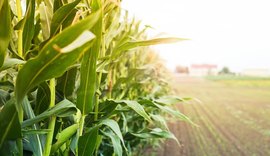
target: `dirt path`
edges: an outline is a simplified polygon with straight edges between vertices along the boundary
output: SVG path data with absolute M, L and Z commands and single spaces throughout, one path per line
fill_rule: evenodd
M 158 152 L 158 156 L 254 156 L 266 156 L 270 155 L 270 122 L 269 118 L 270 114 L 270 89 L 261 88 L 257 87 L 229 86 L 216 82 L 209 81 L 199 78 L 178 77 L 175 81 L 175 88 L 181 97 L 192 97 L 197 99 L 184 104 L 180 104 L 177 106 L 180 111 L 190 117 L 199 127 L 194 127 L 187 123 L 183 122 L 173 122 L 169 123 L 170 128 L 182 145 L 179 147 L 175 141 L 171 140 L 166 141 L 162 147 Z

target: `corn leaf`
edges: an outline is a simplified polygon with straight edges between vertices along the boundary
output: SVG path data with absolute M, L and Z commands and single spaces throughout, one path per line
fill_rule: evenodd
M 40 134 L 38 135 L 46 134 L 50 132 L 50 129 L 37 129 L 39 130 L 33 129 L 28 129 L 26 130 L 22 130 L 22 132 L 23 136 L 27 135 Z
M 141 133 L 130 133 L 133 135 L 137 137 L 145 139 L 156 138 L 161 138 L 174 139 L 178 144 L 179 146 L 180 144 L 178 140 L 171 132 L 163 130 L 159 128 L 155 128 L 153 129 L 149 132 Z
M 17 148 L 16 143 L 15 141 L 6 141 L 2 146 L 1 148 L 0 146 L 0 155 L 3 156 L 13 156 L 17 155 L 15 156 L 19 155 Z
M 42 83 L 38 86 L 37 95 L 38 98 L 36 99 L 36 103 L 34 111 L 36 115 L 40 114 L 46 110 L 48 109 L 50 101 L 50 95 L 51 95 L 49 87 L 47 83 L 45 82 Z
M 40 22 L 42 31 L 43 39 L 46 40 L 50 37 L 50 27 L 52 16 L 52 15 L 48 6 L 46 6 L 44 2 L 41 2 L 40 7 L 39 5 L 40 18 Z
M 34 28 L 33 30 L 34 26 L 35 14 L 35 0 L 29 0 L 28 2 L 26 14 L 23 20 L 25 20 L 25 22 L 23 28 L 23 53 L 26 53 L 29 49 L 30 48 L 32 39 L 34 35 Z
M 0 1 L 0 11 L 4 3 L 4 1 Z
M 16 84 L 16 99 L 18 104 L 20 104 L 22 100 L 28 91 L 42 82 L 52 78 L 61 76 L 67 69 L 69 67 L 75 63 L 85 51 L 90 46 L 89 41 L 93 39 L 93 35 L 88 30 L 95 24 L 99 17 L 99 11 L 89 16 L 83 20 L 70 27 L 66 29 L 61 33 L 49 41 L 42 49 L 37 57 L 28 61 L 22 68 L 19 72 L 17 77 Z M 71 33 L 74 37 L 69 37 Z
M 23 64 L 26 62 L 24 61 L 19 59 L 13 58 L 7 58 L 4 63 L 2 67 L 0 67 L 0 72 L 7 69 L 12 67 L 16 65 Z
M 167 106 L 163 106 L 154 102 L 153 104 L 161 110 L 171 115 L 176 117 L 180 120 L 186 121 L 196 126 L 196 125 L 190 118 L 176 110 L 174 110 L 171 108 Z
M 76 78 L 77 74 L 77 68 L 71 68 L 71 69 L 65 72 L 63 76 L 62 76 L 56 81 L 58 82 L 56 87 L 58 91 L 62 92 L 65 98 L 70 99 L 68 100 L 73 100 L 73 96 L 72 96 L 75 89 Z
M 11 16 L 9 4 L 9 0 L 1 0 L 2 7 L 0 9 L 0 17 L 1 21 L 0 28 L 0 67 L 2 66 L 6 55 L 6 51 L 8 47 L 10 39 L 11 39 Z
M 53 107 L 47 110 L 33 118 L 23 121 L 22 126 L 23 127 L 31 126 L 32 125 L 43 120 L 44 119 L 51 117 L 53 115 L 60 117 L 66 117 L 76 113 L 77 111 L 77 110 L 74 104 L 66 99 L 57 104 Z
M 162 97 L 161 97 L 157 99 L 154 100 L 155 102 L 166 105 L 170 105 L 177 104 L 177 103 L 185 101 L 185 99 L 180 98 L 176 96 L 164 96 Z
M 78 155 L 83 156 L 92 156 L 96 148 L 96 145 L 98 137 L 98 131 L 99 127 L 97 126 L 95 127 L 94 127 L 87 133 L 79 138 L 78 149 Z
M 145 119 L 150 122 L 151 120 L 151 119 L 147 113 L 145 111 L 142 105 L 137 102 L 138 101 L 124 100 L 110 100 L 108 101 L 113 102 L 121 104 L 125 104 L 132 109 L 137 113 L 143 117 Z
M 121 141 L 123 145 L 124 146 L 125 146 L 122 134 L 120 130 L 119 126 L 117 122 L 111 119 L 106 119 L 102 121 L 101 121 L 99 125 L 105 125 L 109 127 L 110 127 L 111 130 L 118 136 Z
M 5 104 L 3 108 L 0 112 L 0 149 L 3 144 L 5 140 L 10 139 L 14 140 L 21 137 L 21 128 L 18 117 L 18 113 L 17 112 L 14 103 L 16 102 L 13 100 L 11 100 Z
M 96 79 L 97 75 L 96 70 L 97 62 L 100 51 L 101 46 L 102 34 L 102 12 L 101 15 L 96 24 L 91 30 L 96 36 L 96 37 L 93 48 L 92 46 L 89 51 L 85 52 L 81 65 L 81 73 L 80 86 L 78 90 L 77 105 L 77 106 L 81 111 L 83 115 L 89 113 L 93 110 L 94 106 L 96 89 Z M 99 10 L 101 4 L 100 0 L 94 0 L 92 1 L 91 2 L 93 11 L 95 11 Z
M 57 139 L 56 143 L 55 143 L 52 145 L 51 154 L 55 153 L 59 148 L 73 136 L 76 132 L 78 128 L 78 124 L 73 124 L 75 125 L 72 125 L 64 129 L 62 132 L 58 133 L 56 137 Z
M 178 38 L 158 38 L 154 39 L 141 41 L 133 41 L 127 42 L 122 45 L 121 45 L 117 48 L 115 49 L 118 51 L 123 51 L 138 47 L 143 46 L 147 46 L 161 44 L 175 43 L 176 42 L 187 40 L 188 39 Z
M 116 155 L 117 156 L 122 156 L 123 151 L 122 150 L 121 142 L 118 136 L 117 136 L 110 131 L 108 132 L 102 132 L 102 133 L 111 139 L 114 151 L 114 152 Z
M 25 144 L 30 147 L 34 155 L 38 156 L 42 156 L 43 148 L 42 141 L 42 137 L 41 137 L 37 134 L 28 134 L 28 136 L 29 142 L 26 142 Z M 23 107 L 25 114 L 25 115 L 28 119 L 32 119 L 36 117 L 35 116 L 34 111 L 33 111 L 30 103 L 28 99 L 26 98 L 24 98 L 23 103 Z M 41 129 L 40 128 L 38 124 L 33 124 L 32 127 L 32 129 L 37 130 Z
M 53 36 L 59 31 L 62 24 L 70 14 L 71 14 L 75 7 L 81 0 L 77 0 L 73 2 L 63 6 L 58 9 L 53 15 L 51 23 L 50 31 L 50 35 L 51 37 Z

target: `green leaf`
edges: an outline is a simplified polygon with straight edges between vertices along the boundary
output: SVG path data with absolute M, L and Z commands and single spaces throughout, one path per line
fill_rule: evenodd
M 49 129 L 28 129 L 26 130 L 22 130 L 22 132 L 23 136 L 28 135 L 33 135 L 37 134 L 40 135 L 49 133 L 51 130 Z
M 15 102 L 14 100 L 10 100 L 5 104 L 3 108 L 0 112 L 0 149 L 4 141 L 9 139 L 14 140 L 21 137 L 21 128 L 18 117 L 18 113 L 17 112 L 14 104 Z
M 145 111 L 142 105 L 137 102 L 138 101 L 124 100 L 110 100 L 108 101 L 113 101 L 113 102 L 125 104 L 132 109 L 137 113 L 143 117 L 145 119 L 150 122 L 151 122 L 151 118 L 149 116 Z
M 57 87 L 56 85 L 57 90 L 63 93 L 64 97 L 70 100 L 73 100 L 73 96 L 72 96 L 75 89 L 77 72 L 78 71 L 76 67 L 72 68 L 64 73 L 64 75 L 57 79 Z
M 163 130 L 159 128 L 155 128 L 153 129 L 149 132 L 141 133 L 130 133 L 133 135 L 137 137 L 145 139 L 154 138 L 163 138 L 174 139 L 178 144 L 179 146 L 180 144 L 178 140 L 171 132 Z
M 187 40 L 188 39 L 178 38 L 158 38 L 154 39 L 141 41 L 133 41 L 127 42 L 122 45 L 121 45 L 117 48 L 115 49 L 118 51 L 123 51 L 138 47 L 143 46 L 147 46 L 161 44 L 175 43 L 176 42 Z
M 35 13 L 35 0 L 28 0 L 27 9 L 25 16 L 23 20 L 25 20 L 25 23 L 23 29 L 23 53 L 26 53 L 30 48 L 32 39 L 34 35 L 34 31 L 33 27 L 34 29 Z
M 185 101 L 185 100 L 176 96 L 165 96 L 161 97 L 157 99 L 154 100 L 155 102 L 166 105 L 170 105 L 177 104 L 177 103 Z
M 98 131 L 99 127 L 97 126 L 95 127 L 93 127 L 90 131 L 79 138 L 78 149 L 78 155 L 81 156 L 92 156 L 96 148 L 96 145 L 98 137 Z
M 0 1 L 0 11 L 4 3 L 4 1 Z
M 176 117 L 180 120 L 186 121 L 196 126 L 196 125 L 190 118 L 176 110 L 174 110 L 171 108 L 167 106 L 163 106 L 154 102 L 153 104 L 161 110 L 167 113 Z
M 56 143 L 53 144 L 51 150 L 51 154 L 55 153 L 59 148 L 73 136 L 76 132 L 78 128 L 78 124 L 73 124 L 75 125 L 72 125 L 64 129 L 62 132 L 58 133 L 56 137 L 57 139 Z
M 35 103 L 34 111 L 36 115 L 40 114 L 49 108 L 50 100 L 50 95 L 51 95 L 49 86 L 48 85 L 46 82 L 41 83 L 39 86 L 38 86 L 36 98 L 36 105 Z
M 17 150 L 16 142 L 14 141 L 5 141 L 3 145 L 2 146 L 1 148 L 0 146 L 0 155 L 3 156 L 15 156 L 19 155 L 18 148 Z
M 161 116 L 163 115 L 152 114 L 150 115 L 153 120 L 155 121 L 155 125 L 157 125 L 162 128 L 165 129 L 169 130 L 168 126 L 167 125 L 165 117 Z
M 99 125 L 105 125 L 111 128 L 112 131 L 118 136 L 121 141 L 123 145 L 124 146 L 125 146 L 123 138 L 121 131 L 117 122 L 111 119 L 104 119 L 106 120 L 102 120 Z
M 0 28 L 0 67 L 2 66 L 5 58 L 7 49 L 11 38 L 11 28 L 12 30 L 11 21 L 11 16 L 9 4 L 9 0 L 1 0 L 2 7 L 0 9 L 0 17 L 1 21 Z
M 51 34 L 50 33 L 51 38 L 53 36 L 59 31 L 62 24 L 70 14 L 71 14 L 75 7 L 81 0 L 77 0 L 73 2 L 63 6 L 58 9 L 53 15 L 51 25 L 50 32 Z
M 104 118 L 109 118 L 107 117 L 111 115 L 112 113 L 113 115 L 113 112 L 117 106 L 118 104 L 119 103 L 111 102 L 106 100 L 106 101 L 99 104 L 99 110 L 100 114 L 102 114 Z
M 96 79 L 97 75 L 96 70 L 97 62 L 99 55 L 101 46 L 102 36 L 102 10 L 100 16 L 100 17 L 95 25 L 91 30 L 94 34 L 95 34 L 96 38 L 94 42 L 94 46 L 89 49 L 89 51 L 85 52 L 85 53 L 82 60 L 81 67 L 80 86 L 78 90 L 77 97 L 77 106 L 81 111 L 83 115 L 92 112 L 93 109 L 95 105 L 95 100 L 96 94 L 95 96 L 96 90 L 96 85 L 97 81 Z M 91 3 L 93 11 L 97 11 L 101 6 L 100 6 L 101 1 L 92 0 Z
M 5 104 L 10 97 L 10 93 L 7 91 L 0 89 L 0 108 Z
M 102 133 L 110 138 L 112 142 L 114 150 L 114 152 L 116 155 L 117 156 L 122 156 L 123 151 L 122 150 L 121 142 L 119 137 L 114 134 L 110 131 L 108 132 L 102 132 Z
M 93 35 L 88 30 L 95 24 L 99 17 L 100 12 L 92 14 L 81 21 L 70 27 L 66 29 L 56 36 L 49 41 L 42 49 L 37 57 L 28 61 L 22 68 L 19 72 L 17 77 L 16 84 L 17 84 L 15 89 L 16 93 L 16 99 L 18 104 L 20 104 L 22 100 L 28 91 L 42 82 L 52 78 L 61 76 L 67 69 L 69 67 L 75 63 L 85 51 L 90 46 L 89 41 L 93 39 Z M 69 35 L 72 34 L 72 37 Z
M 29 134 L 31 135 L 27 135 L 27 137 L 29 141 L 24 144 L 27 146 L 29 146 L 34 155 L 38 156 L 42 156 L 43 149 L 42 148 L 42 137 L 37 134 Z M 25 97 L 22 104 L 24 112 L 26 118 L 31 119 L 35 118 L 35 115 L 32 108 L 30 103 L 26 96 Z M 38 124 L 33 124 L 31 129 L 38 130 L 40 129 Z
M 62 5 L 63 7 L 63 1 L 54 1 L 53 8 L 53 12 L 55 13 Z
M 7 69 L 12 67 L 16 65 L 23 64 L 26 62 L 24 61 L 19 59 L 13 58 L 7 58 L 4 63 L 2 67 L 0 67 L 0 72 Z
M 46 3 L 42 2 L 41 2 L 39 7 L 40 17 L 41 28 L 42 30 L 43 39 L 46 40 L 50 37 L 50 26 L 52 17 L 52 13 L 50 11 L 49 7 L 44 4 Z
M 45 111 L 39 115 L 38 115 L 35 117 L 34 118 L 23 121 L 22 126 L 23 127 L 31 126 L 32 125 L 43 120 L 52 116 L 53 115 L 60 117 L 66 117 L 76 113 L 77 111 L 77 110 L 74 104 L 66 99 L 57 104 L 53 107 Z

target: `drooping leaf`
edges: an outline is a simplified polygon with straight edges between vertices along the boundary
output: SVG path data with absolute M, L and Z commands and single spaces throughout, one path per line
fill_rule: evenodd
M 124 100 L 108 100 L 114 102 L 121 104 L 125 104 L 132 109 L 137 113 L 143 117 L 145 119 L 150 122 L 151 120 L 151 119 L 147 113 L 145 111 L 142 105 L 137 102 L 138 101 Z
M 155 125 L 157 125 L 162 128 L 168 130 L 169 130 L 168 125 L 167 125 L 165 117 L 161 116 L 163 115 L 152 114 L 150 115 L 151 117 L 155 122 L 155 123 L 159 123 Z
M 114 134 L 110 131 L 108 132 L 103 132 L 103 134 L 104 134 L 110 138 L 112 142 L 114 150 L 114 152 L 116 155 L 117 156 L 122 156 L 123 151 L 122 150 L 121 142 L 119 137 Z
M 173 109 L 167 106 L 163 106 L 159 104 L 155 103 L 152 103 L 161 110 L 173 116 L 178 118 L 180 120 L 186 121 L 194 125 L 196 125 L 190 118 L 185 115 L 181 113 L 177 110 L 173 110 Z
M 51 154 L 55 153 L 62 145 L 70 139 L 71 139 L 71 138 L 76 132 L 78 128 L 78 124 L 73 124 L 75 125 L 72 125 L 66 128 L 61 132 L 57 134 L 56 139 L 57 137 L 57 141 L 52 145 L 51 151 Z
M 92 156 L 96 148 L 96 144 L 98 137 L 98 131 L 99 127 L 97 126 L 95 127 L 93 127 L 90 131 L 79 138 L 78 149 L 78 155 L 83 156 Z
M 177 104 L 177 103 L 185 101 L 185 99 L 180 98 L 176 96 L 164 96 L 162 97 L 161 97 L 157 99 L 155 99 L 155 102 L 166 105 L 170 105 Z
M 9 4 L 9 0 L 1 0 L 1 2 L 0 3 L 2 7 L 0 9 L 0 17 L 1 21 L 0 28 L 0 67 L 2 66 L 5 58 L 7 49 L 11 38 L 11 28 L 12 30 L 11 21 L 11 16 Z
M 7 102 L 4 106 L 4 107 L 0 112 L 0 149 L 4 142 L 4 141 L 9 140 L 9 139 L 14 140 L 21 137 L 21 126 L 19 122 L 18 115 L 15 105 L 15 100 L 12 100 L 11 98 L 11 100 Z
M 23 121 L 22 126 L 23 127 L 31 126 L 32 125 L 43 120 L 52 116 L 53 115 L 60 117 L 66 117 L 76 113 L 77 111 L 77 110 L 74 104 L 66 99 L 57 104 L 53 107 L 45 111 L 39 115 L 38 115 L 34 118 L 33 118 Z
M 77 0 L 73 2 L 63 6 L 58 9 L 53 15 L 51 25 L 50 31 L 50 35 L 51 37 L 55 35 L 59 30 L 62 24 L 70 14 L 73 10 L 75 7 L 81 0 Z
M 121 131 L 117 122 L 111 119 L 104 119 L 106 120 L 102 120 L 99 125 L 105 125 L 109 127 L 110 127 L 111 130 L 118 136 L 121 141 L 124 147 L 125 144 L 124 143 L 123 137 Z
M 149 132 L 139 133 L 130 133 L 133 135 L 137 137 L 145 139 L 154 138 L 163 138 L 174 139 L 178 144 L 179 146 L 180 144 L 178 140 L 171 132 L 163 130 L 159 128 L 155 128 L 153 129 Z
M 100 12 L 92 14 L 83 20 L 66 29 L 61 33 L 50 40 L 42 49 L 37 57 L 28 61 L 22 68 L 19 72 L 17 77 L 16 84 L 16 99 L 18 104 L 20 104 L 22 100 L 28 91 L 40 83 L 44 81 L 52 78 L 61 76 L 74 62 L 80 58 L 80 57 L 85 51 L 90 46 L 89 41 L 93 39 L 94 37 L 91 32 L 87 31 L 89 29 L 95 24 L 99 17 Z M 70 35 L 71 34 L 74 36 L 70 37 Z

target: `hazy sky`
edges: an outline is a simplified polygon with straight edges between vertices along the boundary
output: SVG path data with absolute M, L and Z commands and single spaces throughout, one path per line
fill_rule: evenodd
M 172 45 L 163 45 L 156 48 L 167 62 L 169 67 L 173 68 L 177 64 L 184 65 L 188 65 L 192 63 L 210 63 L 217 64 L 221 67 L 226 65 L 232 69 L 238 71 L 247 68 L 270 68 L 270 0 L 165 0 L 123 0 L 122 8 L 129 10 L 130 14 L 135 16 L 139 19 L 143 20 L 145 24 L 149 24 L 155 28 L 155 32 L 165 32 L 173 36 L 192 39 Z

